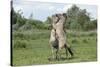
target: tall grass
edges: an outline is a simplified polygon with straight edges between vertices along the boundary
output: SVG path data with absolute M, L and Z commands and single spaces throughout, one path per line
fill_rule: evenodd
M 27 31 L 21 31 L 13 32 L 13 39 L 20 39 L 31 40 L 29 39 L 34 40 L 39 39 L 44 38 L 42 39 L 47 38 L 49 38 L 50 34 L 49 35 L 49 31 L 43 31 L 45 32 L 38 31 L 34 31 L 30 30 L 30 31 L 25 32 Z
M 77 35 L 78 31 L 77 33 L 71 32 L 67 32 L 66 37 L 67 35 L 67 41 L 70 46 L 71 44 L 72 49 L 74 53 L 74 58 L 70 59 L 66 59 L 58 61 L 50 61 L 49 62 L 48 57 L 51 57 L 51 50 L 49 44 L 49 39 L 50 31 L 46 30 L 28 30 L 26 31 L 19 31 L 13 32 L 13 64 L 14 66 L 19 65 L 26 65 L 41 64 L 47 64 L 62 63 L 66 63 L 79 62 L 96 61 L 97 59 L 97 41 L 96 32 L 81 32 L 80 35 Z M 66 58 L 64 57 L 66 57 L 65 52 L 66 51 L 62 50 L 62 57 Z M 34 37 L 33 35 L 34 33 Z
M 30 40 L 36 40 L 49 39 L 50 35 L 50 30 L 40 30 L 34 29 L 34 30 L 20 31 L 14 31 L 13 34 L 13 40 L 14 48 L 30 48 L 28 47 L 32 45 L 30 45 Z M 86 33 L 80 32 L 75 32 L 77 33 L 71 32 L 67 32 L 66 36 L 68 41 L 71 37 L 72 38 L 74 39 L 71 39 L 71 43 L 79 43 L 79 37 L 84 37 L 82 38 L 86 37 L 90 37 L 88 36 L 92 37 L 97 35 L 96 32 L 84 32 Z M 88 39 L 83 39 L 81 40 L 85 43 L 88 43 Z M 31 42 L 31 44 L 32 44 L 32 43 Z

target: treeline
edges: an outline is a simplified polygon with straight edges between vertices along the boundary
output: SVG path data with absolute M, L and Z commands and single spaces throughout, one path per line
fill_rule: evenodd
M 84 30 L 90 30 L 97 29 L 97 19 L 94 19 L 90 17 L 90 14 L 85 10 L 87 9 L 81 9 L 75 5 L 73 5 L 70 9 L 69 8 L 67 12 L 66 12 L 68 16 L 68 20 L 66 22 L 66 27 L 69 29 Z
M 22 13 L 20 9 L 18 12 L 13 11 L 15 10 L 13 8 L 11 14 L 12 12 L 12 29 L 15 30 L 25 30 L 38 29 L 47 29 L 47 28 L 42 21 L 33 19 L 32 16 L 33 18 L 32 14 L 31 14 L 29 19 L 28 19 L 23 16 L 22 17 Z
M 73 30 L 86 30 L 84 31 L 92 30 L 96 30 L 97 28 L 97 19 L 95 19 L 89 16 L 91 15 L 85 10 L 87 9 L 81 9 L 75 5 L 74 5 L 66 11 L 66 13 L 68 17 L 66 21 L 65 28 Z M 50 24 L 51 20 L 50 21 L 50 17 L 48 17 L 45 23 L 46 23 Z
M 68 17 L 65 25 L 65 28 L 75 30 L 87 30 L 85 31 L 89 30 L 93 30 L 97 29 L 97 19 L 91 19 L 90 15 L 89 14 L 86 10 L 87 9 L 83 9 L 83 10 L 78 7 L 75 5 L 72 6 L 72 7 L 68 9 L 66 13 Z M 11 10 L 12 24 L 13 31 L 14 30 L 24 30 L 39 29 L 50 29 L 51 27 L 51 17 L 48 17 L 46 21 L 44 22 L 43 22 L 39 20 L 33 19 L 33 15 L 31 14 L 29 18 L 30 19 L 28 19 L 21 15 L 23 14 L 20 9 L 18 12 L 15 12 L 12 6 Z

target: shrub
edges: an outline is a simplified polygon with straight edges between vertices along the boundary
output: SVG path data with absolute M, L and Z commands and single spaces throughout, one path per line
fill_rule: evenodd
M 88 35 L 91 36 L 95 36 L 97 34 L 94 32 L 92 32 Z
M 78 43 L 79 42 L 75 39 L 74 39 L 70 42 L 74 43 Z
M 49 34 L 50 35 L 48 31 L 44 31 L 44 33 L 42 29 L 42 31 L 35 31 L 32 30 L 28 31 L 21 31 L 13 32 L 13 39 L 20 39 L 24 40 L 22 39 L 27 40 L 31 39 L 34 40 L 43 38 L 46 39 L 44 38 L 49 38 Z
M 12 27 L 13 30 L 18 30 L 19 29 L 19 25 L 17 24 L 13 24 Z
M 20 32 L 13 32 L 13 39 L 18 39 L 16 38 L 20 39 L 18 38 L 23 39 L 24 38 L 24 34 Z
M 88 43 L 87 39 L 85 39 L 81 40 L 85 43 Z
M 25 24 L 18 29 L 23 31 L 24 30 L 31 30 L 33 28 L 31 24 Z
M 14 40 L 13 43 L 14 44 L 13 47 L 16 48 L 28 48 L 28 44 L 26 40 Z

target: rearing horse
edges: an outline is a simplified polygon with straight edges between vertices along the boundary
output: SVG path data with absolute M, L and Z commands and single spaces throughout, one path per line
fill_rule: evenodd
M 52 25 L 53 29 L 51 31 L 50 43 L 52 50 L 52 55 L 54 59 L 54 50 L 56 47 L 56 52 L 55 50 L 56 54 L 56 59 L 60 59 L 61 57 L 60 56 L 61 54 L 60 53 L 61 49 L 65 48 L 66 52 L 66 58 L 67 56 L 67 49 L 71 55 L 72 57 L 73 55 L 73 54 L 72 50 L 71 50 L 69 45 L 67 44 L 66 39 L 66 35 L 64 27 L 65 21 L 67 18 L 66 14 L 56 14 L 52 16 Z

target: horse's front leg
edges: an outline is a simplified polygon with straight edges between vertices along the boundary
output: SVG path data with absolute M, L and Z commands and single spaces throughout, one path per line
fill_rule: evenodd
M 52 44 L 50 44 L 50 46 L 51 50 L 50 55 L 48 59 L 50 61 L 54 59 L 54 47 L 53 49 Z
M 56 51 L 56 61 L 58 58 L 58 48 Z
M 52 59 L 54 59 L 55 58 L 54 53 L 54 49 L 55 48 L 51 47 L 52 53 Z
M 61 48 L 59 48 L 57 54 L 58 52 L 57 56 L 57 60 L 60 60 L 61 58 Z

